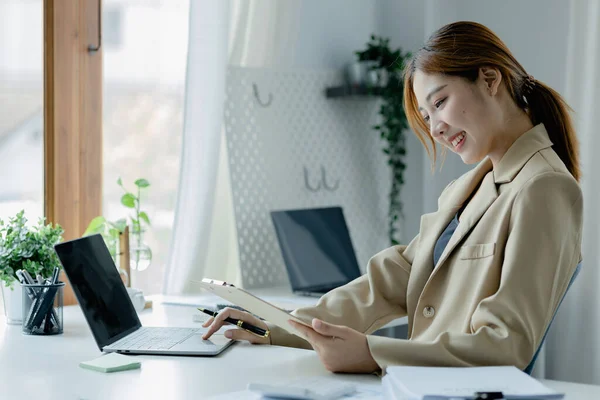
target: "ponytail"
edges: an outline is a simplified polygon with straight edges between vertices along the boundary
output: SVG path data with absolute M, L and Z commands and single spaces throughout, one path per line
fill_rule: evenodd
M 553 149 L 565 165 L 574 178 L 579 181 L 581 177 L 581 172 L 579 162 L 579 152 L 577 139 L 569 112 L 571 109 L 558 92 L 546 85 L 530 76 L 526 76 L 523 80 L 523 84 L 521 85 L 523 96 L 526 99 L 528 111 L 533 124 L 543 123 L 553 144 Z

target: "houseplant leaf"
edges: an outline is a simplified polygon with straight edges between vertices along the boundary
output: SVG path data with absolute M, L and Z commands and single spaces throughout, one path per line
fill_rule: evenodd
M 134 195 L 130 193 L 127 193 L 123 195 L 121 199 L 121 203 L 125 206 L 129 208 L 135 208 L 135 199 L 136 199 Z
M 146 213 L 146 212 L 141 211 L 139 214 L 140 219 L 144 220 L 148 225 L 151 225 L 150 220 Z
M 127 220 L 124 218 L 122 218 L 114 222 L 109 222 L 109 225 L 118 231 L 118 232 L 123 233 L 127 224 Z
M 83 236 L 87 236 L 93 234 L 100 233 L 104 231 L 104 224 L 106 223 L 106 219 L 102 216 L 98 216 L 93 219 L 92 220 L 89 224 L 84 233 Z
M 150 186 L 150 184 L 148 180 L 141 178 L 142 179 L 138 179 L 134 182 L 137 187 L 141 188 L 145 188 L 149 186 Z

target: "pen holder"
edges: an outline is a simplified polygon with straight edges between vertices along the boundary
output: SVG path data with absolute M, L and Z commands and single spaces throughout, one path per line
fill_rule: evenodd
M 23 334 L 32 335 L 48 335 L 61 334 L 63 331 L 63 294 L 64 282 L 57 282 L 59 283 L 46 285 L 38 284 L 23 284 L 23 317 L 22 330 Z

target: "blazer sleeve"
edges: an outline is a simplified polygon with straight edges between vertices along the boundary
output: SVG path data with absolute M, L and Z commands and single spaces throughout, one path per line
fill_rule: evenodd
M 330 323 L 347 326 L 361 332 L 369 334 L 394 319 L 406 316 L 406 293 L 411 267 L 415 254 L 418 241 L 418 236 L 407 246 L 393 246 L 382 251 L 371 258 L 368 264 L 366 274 L 341 287 L 335 289 L 321 297 L 316 306 L 300 308 L 291 313 L 296 316 L 307 321 L 318 318 Z M 312 349 L 307 341 L 267 322 L 270 332 L 271 344 L 285 346 Z
M 499 286 L 495 293 L 478 304 L 471 318 L 470 333 L 442 332 L 434 341 L 420 342 L 374 336 L 368 336 L 369 347 L 374 358 L 384 372 L 388 365 L 444 366 L 513 365 L 525 370 L 536 352 L 566 290 L 577 264 L 581 259 L 581 236 L 583 207 L 581 190 L 573 178 L 563 173 L 549 172 L 531 178 L 520 190 L 513 203 Z

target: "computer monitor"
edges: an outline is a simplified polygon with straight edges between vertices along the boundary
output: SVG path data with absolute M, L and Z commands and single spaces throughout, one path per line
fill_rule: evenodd
M 320 295 L 345 284 L 353 280 L 361 275 L 347 225 L 341 207 L 271 211 L 271 216 L 292 289 L 295 293 Z

